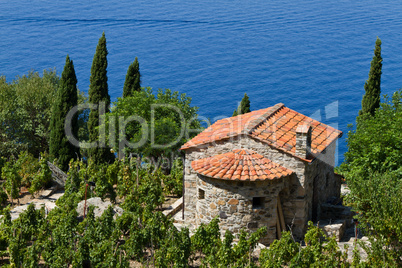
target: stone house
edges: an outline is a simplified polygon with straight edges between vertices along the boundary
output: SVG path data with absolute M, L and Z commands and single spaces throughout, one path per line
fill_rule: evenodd
M 207 223 L 216 216 L 220 218 L 220 226 L 222 234 L 227 230 L 237 233 L 243 228 L 252 232 L 265 225 L 269 232 L 262 242 L 267 245 L 280 235 L 280 230 L 291 229 L 295 238 L 303 238 L 308 220 L 316 220 L 320 218 L 320 205 L 340 196 L 340 179 L 334 173 L 336 141 L 342 135 L 341 131 L 312 119 L 286 107 L 281 103 L 268 108 L 233 117 L 221 119 L 182 146 L 181 150 L 185 152 L 185 167 L 183 209 L 184 222 L 194 228 L 203 223 Z

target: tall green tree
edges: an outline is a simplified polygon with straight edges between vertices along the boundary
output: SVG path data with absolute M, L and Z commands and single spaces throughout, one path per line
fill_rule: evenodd
M 65 133 L 65 121 L 68 113 L 78 102 L 77 85 L 77 80 L 74 68 L 73 61 L 67 55 L 65 64 L 54 104 L 52 110 L 50 129 L 50 142 L 49 147 L 50 155 L 58 159 L 58 163 L 63 170 L 67 171 L 69 162 L 71 159 L 79 156 L 79 148 L 76 147 L 69 142 Z M 78 120 L 76 115 L 71 122 L 73 136 L 78 137 Z
M 132 64 L 131 62 L 127 72 L 123 90 L 123 97 L 133 96 L 133 92 L 137 91 L 141 91 L 140 85 L 141 81 L 140 77 L 139 64 L 137 56 Z
M 244 96 L 241 101 L 238 108 L 234 110 L 234 112 L 232 116 L 235 116 L 247 113 L 251 111 L 250 108 L 250 102 L 249 98 L 245 92 Z
M 105 137 L 101 137 L 99 129 L 100 123 L 100 116 L 104 116 L 104 113 L 109 113 L 110 97 L 108 93 L 107 72 L 107 58 L 108 50 L 107 52 L 105 32 L 103 32 L 102 36 L 99 40 L 93 60 L 91 71 L 89 93 L 89 103 L 99 105 L 98 109 L 91 109 L 88 122 L 89 138 L 91 142 L 98 141 L 102 141 Z M 98 146 L 90 149 L 90 156 L 96 164 L 102 163 L 106 163 L 112 160 L 114 157 L 108 148 L 102 142 L 98 142 Z
M 365 91 L 365 95 L 363 96 L 362 103 L 362 109 L 359 113 L 359 115 L 366 114 L 374 115 L 376 109 L 380 107 L 381 81 L 382 68 L 381 45 L 381 41 L 377 36 L 373 58 L 371 62 L 371 66 L 368 79 L 365 83 L 364 87 Z

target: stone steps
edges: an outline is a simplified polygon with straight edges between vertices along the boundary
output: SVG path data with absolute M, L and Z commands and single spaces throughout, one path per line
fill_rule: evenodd
M 317 225 L 324 231 L 326 235 L 330 237 L 335 236 L 337 242 L 341 241 L 345 233 L 345 230 L 351 226 L 353 221 L 352 221 L 354 214 L 350 207 L 339 205 L 335 205 L 329 203 L 321 204 L 320 209 L 321 209 L 320 214 L 320 219 Z
M 333 222 L 323 220 L 325 221 L 319 221 L 318 226 L 318 227 L 324 231 L 325 235 L 327 235 L 329 237 L 335 236 L 337 242 L 340 242 L 345 232 L 346 228 L 346 220 L 337 220 Z
M 178 212 L 182 209 L 183 205 L 183 197 L 177 199 L 173 204 L 163 211 L 163 214 L 166 216 L 171 216 L 173 217 Z
M 349 224 L 354 215 L 354 213 L 351 209 L 351 207 L 348 207 L 340 205 L 325 204 L 321 204 L 321 208 L 320 217 L 321 220 L 333 220 L 331 221 L 340 220 L 346 220 L 347 222 L 347 227 L 351 226 Z

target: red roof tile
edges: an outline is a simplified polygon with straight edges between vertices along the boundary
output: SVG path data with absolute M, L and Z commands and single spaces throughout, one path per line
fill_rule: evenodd
M 223 119 L 216 122 L 191 140 L 184 144 L 180 149 L 183 150 L 201 145 L 215 142 L 221 140 L 240 135 L 246 135 L 266 143 L 276 148 L 291 154 L 295 155 L 296 133 L 296 129 L 300 126 L 310 124 L 312 133 L 311 148 L 313 155 L 317 155 L 338 138 L 342 136 L 342 132 L 332 127 L 315 120 L 286 107 L 281 103 L 268 108 L 251 112 L 246 114 Z
M 242 149 L 238 149 L 227 153 L 211 157 L 193 161 L 191 164 L 195 171 L 200 174 L 218 179 L 229 180 L 252 181 L 271 180 L 280 178 L 292 174 L 293 171 L 279 165 L 253 151 Z

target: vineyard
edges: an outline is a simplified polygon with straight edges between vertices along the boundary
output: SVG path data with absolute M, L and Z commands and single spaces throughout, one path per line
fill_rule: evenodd
M 180 193 L 182 178 L 182 164 L 180 160 L 175 161 L 170 174 L 166 175 L 159 169 L 150 166 L 140 167 L 133 161 L 116 161 L 110 165 L 96 165 L 91 162 L 71 161 L 65 188 L 65 193 L 57 202 L 57 207 L 48 213 L 44 208 L 35 211 L 33 203 L 15 220 L 11 221 L 10 206 L 3 207 L 0 231 L 0 254 L 2 267 L 135 267 L 139 265 L 147 267 L 278 267 L 285 265 L 296 267 L 318 266 L 341 267 L 358 266 L 359 256 L 356 252 L 352 263 L 348 262 L 348 254 L 341 252 L 334 238 L 326 238 L 322 230 L 310 224 L 304 243 L 295 242 L 290 232 L 284 232 L 281 239 L 274 242 L 270 248 L 262 250 L 258 259 L 253 252 L 260 238 L 267 234 L 265 226 L 252 234 L 242 231 L 237 238 L 228 230 L 221 239 L 218 218 L 213 219 L 208 225 L 202 225 L 191 234 L 187 228 L 177 229 L 172 220 L 164 215 L 161 208 L 166 196 Z M 13 187 L 9 188 L 9 180 L 17 178 L 17 187 L 26 186 L 35 196 L 35 180 L 48 181 L 50 175 L 44 158 L 39 161 L 27 155 L 21 155 L 18 161 L 4 163 L 2 177 L 7 179 L 2 185 L 11 196 Z M 97 197 L 114 202 L 118 199 L 124 211 L 119 217 L 111 206 L 99 217 L 95 218 L 93 206 L 88 207 L 85 218 L 79 217 L 76 209 L 78 202 L 84 199 L 87 188 L 86 198 Z M 18 168 L 22 160 L 30 170 Z M 89 183 L 96 186 L 92 188 L 85 187 Z

